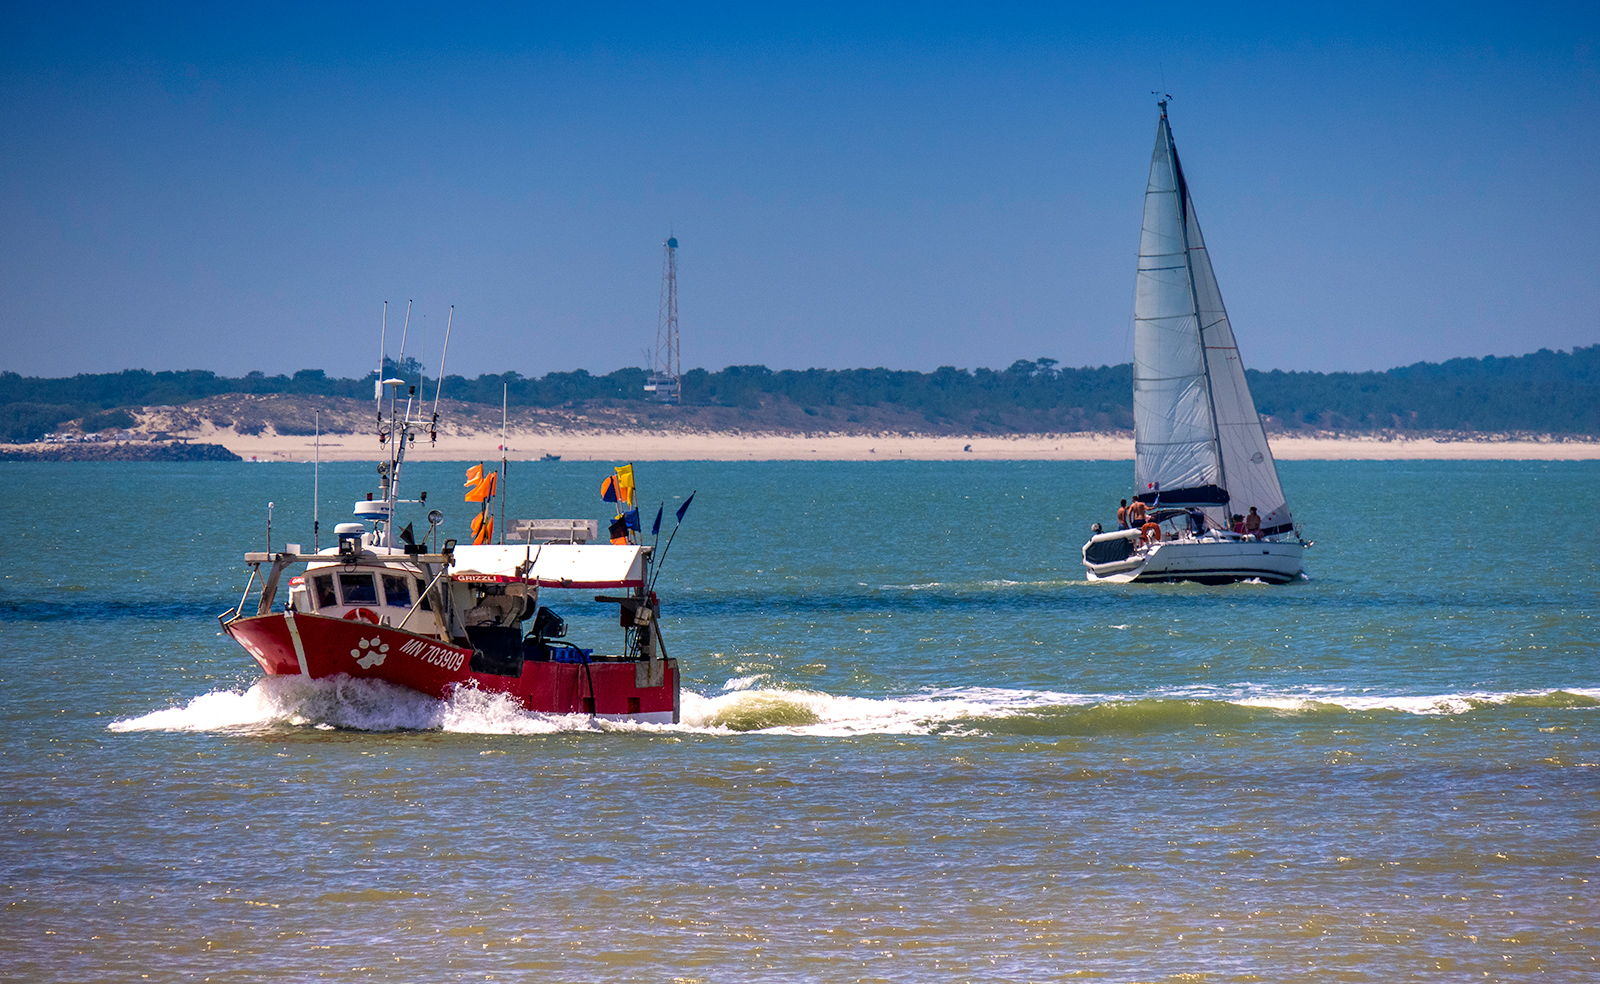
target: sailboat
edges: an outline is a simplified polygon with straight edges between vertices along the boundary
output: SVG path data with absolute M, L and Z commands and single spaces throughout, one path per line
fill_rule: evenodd
M 1083 548 L 1083 562 L 1091 581 L 1150 582 L 1189 580 L 1212 584 L 1251 580 L 1285 584 L 1301 576 L 1305 547 L 1285 497 L 1261 420 L 1250 393 L 1234 335 L 1206 248 L 1162 99 L 1145 198 L 1136 287 L 1134 333 L 1135 492 L 1131 528 L 1094 534 Z

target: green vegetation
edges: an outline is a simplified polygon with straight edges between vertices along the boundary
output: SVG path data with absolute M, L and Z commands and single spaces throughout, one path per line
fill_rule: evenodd
M 1367 373 L 1249 372 L 1259 410 L 1285 429 L 1522 432 L 1600 436 L 1600 345 L 1507 358 L 1459 359 Z M 773 371 L 761 366 L 732 366 L 720 371 L 691 370 L 682 378 L 685 403 L 752 408 L 786 402 L 813 413 L 890 406 L 920 414 L 931 426 L 986 432 L 1036 432 L 1131 428 L 1131 366 L 1059 368 L 1053 359 L 1016 362 L 1004 370 L 940 368 L 930 373 L 879 369 Z M 33 440 L 65 421 L 82 418 L 86 431 L 132 426 L 133 417 L 119 409 L 181 403 L 225 393 L 314 395 L 371 399 L 375 377 L 331 378 L 324 371 L 305 369 L 288 376 L 253 373 L 234 379 L 203 371 L 151 372 L 140 370 L 49 379 L 0 372 L 0 440 Z M 644 370 L 628 368 L 597 377 L 583 370 L 527 378 L 515 372 L 445 380 L 444 393 L 450 399 L 497 405 L 504 389 L 512 406 L 550 407 L 643 401 Z M 409 358 L 403 365 L 388 364 L 384 373 L 420 380 L 421 366 Z M 431 399 L 434 381 L 424 380 L 421 392 Z

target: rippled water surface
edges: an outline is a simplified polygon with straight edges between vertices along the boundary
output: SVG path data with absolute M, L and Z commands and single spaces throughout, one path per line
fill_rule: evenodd
M 0 475 L 8 516 L 0 546 L 0 740 L 1 976 L 30 980 L 940 981 L 1589 980 L 1600 952 L 1600 633 L 1596 549 L 1582 528 L 1600 509 L 1600 463 L 1285 462 L 1283 482 L 1310 539 L 1309 580 L 1287 586 L 1087 585 L 1077 555 L 1090 521 L 1109 519 L 1131 476 L 1128 463 L 640 463 L 644 513 L 700 490 L 661 575 L 666 640 L 686 680 L 681 726 L 623 726 L 533 715 L 476 692 L 442 703 L 383 686 L 262 679 L 214 621 L 245 586 L 241 552 L 266 546 L 265 502 L 275 501 L 274 542 L 310 542 L 310 465 L 4 464 Z M 599 466 L 568 462 L 512 465 L 509 515 L 598 517 Z M 324 530 L 373 486 L 370 463 L 322 469 Z M 460 465 L 421 464 L 407 474 L 461 533 Z M 613 647 L 616 610 L 546 594 L 582 638 Z

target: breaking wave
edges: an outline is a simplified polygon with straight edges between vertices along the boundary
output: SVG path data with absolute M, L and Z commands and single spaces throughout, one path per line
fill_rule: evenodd
M 1205 688 L 1134 695 L 1079 694 L 990 688 L 956 688 L 902 696 L 860 697 L 760 685 L 758 677 L 731 679 L 716 696 L 682 692 L 680 725 L 661 725 L 529 712 L 508 697 L 467 688 L 442 701 L 388 683 L 344 677 L 312 681 L 296 677 L 267 677 L 243 691 L 220 690 L 202 694 L 180 705 L 109 724 L 111 732 L 258 731 L 301 727 L 366 731 L 426 730 L 472 734 L 541 734 L 582 731 L 666 731 L 729 735 L 747 733 L 827 736 L 1000 734 L 1074 736 L 1164 732 L 1197 725 L 1236 728 L 1273 720 L 1385 715 L 1463 715 L 1486 709 L 1600 709 L 1600 689 L 1386 696 L 1325 691 L 1283 694 Z

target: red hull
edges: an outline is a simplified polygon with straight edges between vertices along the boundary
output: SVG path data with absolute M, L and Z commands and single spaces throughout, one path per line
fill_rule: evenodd
M 474 685 L 485 692 L 506 693 L 530 711 L 560 714 L 589 714 L 663 723 L 679 720 L 679 684 L 676 660 L 665 660 L 663 680 L 656 686 L 637 685 L 642 674 L 635 662 L 592 661 L 588 664 L 526 660 L 520 677 L 472 672 L 469 665 L 472 651 L 386 626 L 313 614 L 280 612 L 236 620 L 223 626 L 230 636 L 248 651 L 268 675 L 303 676 L 320 679 L 344 674 L 355 678 L 380 679 L 444 700 L 458 687 Z

